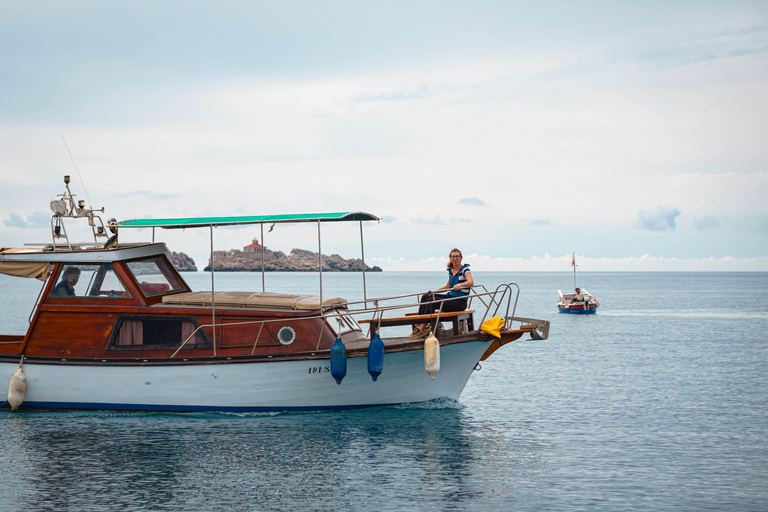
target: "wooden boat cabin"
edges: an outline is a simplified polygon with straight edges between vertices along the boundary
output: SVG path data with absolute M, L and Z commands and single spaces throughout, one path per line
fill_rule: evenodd
M 53 252 L 19 249 L 0 251 L 0 272 L 46 279 L 51 274 L 41 293 L 26 336 L 0 336 L 0 354 L 48 358 L 83 358 L 104 360 L 139 359 L 252 356 L 277 357 L 329 349 L 339 334 L 345 342 L 365 339 L 358 325 L 344 313 L 346 301 L 340 298 L 323 298 L 321 305 L 319 297 L 263 292 L 193 292 L 170 262 L 165 244 L 155 243 L 115 249 Z M 321 318 L 321 308 L 326 317 L 337 309 L 344 329 L 334 329 L 331 323 Z

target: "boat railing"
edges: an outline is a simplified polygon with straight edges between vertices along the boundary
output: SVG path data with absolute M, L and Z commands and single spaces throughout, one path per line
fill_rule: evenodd
M 259 330 L 256 336 L 251 354 L 254 354 L 260 337 L 265 325 L 273 323 L 304 322 L 308 320 L 323 319 L 323 325 L 320 330 L 315 351 L 319 350 L 322 338 L 329 320 L 337 319 L 340 327 L 345 322 L 345 318 L 361 317 L 371 315 L 369 322 L 369 331 L 375 327 L 377 333 L 385 312 L 394 311 L 416 307 L 426 304 L 440 304 L 435 320 L 435 324 L 439 323 L 442 310 L 442 304 L 455 298 L 439 299 L 423 302 L 419 300 L 423 293 L 407 294 L 366 299 L 359 301 L 348 302 L 343 309 L 336 306 L 330 306 L 317 315 L 292 318 L 283 318 L 252 320 L 236 322 L 201 324 L 187 337 L 172 355 L 171 358 L 175 357 L 200 330 L 208 328 L 213 329 L 221 329 L 229 327 L 260 324 Z M 514 318 L 520 292 L 520 286 L 516 283 L 499 284 L 494 291 L 489 291 L 482 285 L 473 286 L 470 293 L 468 306 L 471 306 L 472 299 L 476 298 L 486 306 L 480 325 L 485 321 L 493 308 L 493 316 L 498 316 L 499 309 L 506 303 L 505 320 L 505 328 L 511 328 L 511 323 Z M 414 302 L 392 304 L 391 302 L 413 297 L 418 300 Z M 512 286 L 517 289 L 512 302 Z M 363 308 L 349 308 L 358 304 L 363 304 Z M 368 307 L 368 303 L 373 303 L 373 307 Z M 512 306 L 512 316 L 508 313 Z M 216 348 L 214 343 L 214 357 L 216 354 Z M 350 327 L 359 326 L 355 320 L 355 325 Z
M 509 310 L 512 294 L 511 286 L 515 286 L 517 290 L 515 296 L 512 315 L 514 318 L 521 288 L 516 282 L 499 284 L 493 293 L 488 292 L 484 285 L 477 285 L 485 291 L 485 293 L 476 295 L 486 308 L 486 312 L 481 323 L 485 321 L 487 314 L 494 305 L 495 307 L 493 316 L 498 316 L 497 314 L 499 309 L 502 305 L 505 298 L 507 299 L 506 312 L 504 318 L 510 317 Z M 483 298 L 483 297 L 488 297 L 489 301 L 487 304 Z M 502 292 L 500 297 L 498 297 L 500 290 Z M 510 295 L 506 295 L 508 291 Z
M 65 175 L 64 180 L 66 191 L 50 202 L 50 207 L 53 213 L 50 220 L 52 243 L 50 247 L 55 251 L 65 247 L 69 250 L 79 250 L 82 244 L 73 244 L 69 238 L 64 219 L 86 219 L 92 231 L 94 240 L 93 244 L 98 245 L 102 239 L 109 239 L 105 223 L 97 213 L 104 213 L 104 208 L 95 209 L 91 207 L 87 208 L 84 200 L 75 201 L 75 196 L 71 191 L 69 185 L 71 176 Z M 59 242 L 63 239 L 64 243 Z
M 512 316 L 514 316 L 520 293 L 520 287 L 516 282 L 499 284 L 492 293 L 483 285 L 476 285 L 472 287 L 469 296 L 468 309 L 472 309 L 472 301 L 476 298 L 486 307 L 481 323 L 485 320 L 493 307 L 493 316 L 497 316 L 500 308 L 506 300 L 506 312 L 505 317 L 509 316 L 509 309 L 512 305 Z M 373 312 L 374 316 L 371 323 L 376 320 L 376 313 L 381 314 L 385 311 L 396 309 L 407 308 L 427 304 L 443 303 L 455 299 L 454 297 L 423 302 L 419 302 L 422 293 L 408 294 L 368 299 L 349 303 L 346 305 L 365 304 L 364 309 L 355 309 L 349 308 L 350 313 L 361 314 Z M 408 297 L 414 297 L 418 300 L 414 303 L 385 306 L 379 305 L 383 301 L 398 300 Z M 511 302 L 513 285 L 516 289 L 514 303 Z M 374 303 L 374 308 L 367 308 L 368 301 Z M 440 307 L 438 314 L 442 311 Z
M 24 247 L 39 248 L 46 252 L 73 252 L 82 251 L 105 250 L 105 242 L 70 242 L 66 245 L 62 244 L 54 245 L 50 242 L 31 242 L 22 244 Z M 111 245 L 108 249 L 123 249 L 148 245 L 153 242 L 121 242 L 119 244 Z

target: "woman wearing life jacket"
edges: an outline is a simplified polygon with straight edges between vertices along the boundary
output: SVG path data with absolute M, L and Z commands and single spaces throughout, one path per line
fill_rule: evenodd
M 430 291 L 423 295 L 420 302 L 419 314 L 431 314 L 438 310 L 445 312 L 463 311 L 467 309 L 469 292 L 474 283 L 468 264 L 462 264 L 463 255 L 459 249 L 455 248 L 450 251 L 449 260 L 447 264 L 448 282 L 436 290 L 451 290 L 446 294 L 441 294 Z M 430 330 L 429 324 L 416 324 L 413 332 L 410 336 L 411 340 L 426 337 Z

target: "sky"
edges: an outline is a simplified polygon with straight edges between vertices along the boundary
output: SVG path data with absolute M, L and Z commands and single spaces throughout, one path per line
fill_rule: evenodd
M 353 211 L 370 212 L 383 220 L 364 226 L 366 262 L 390 270 L 440 270 L 451 248 L 459 247 L 474 270 L 569 270 L 573 252 L 580 269 L 590 271 L 768 271 L 768 1 L 519 2 L 391 1 L 244 1 L 0 2 L 0 246 L 50 241 L 50 200 L 64 192 L 63 175 L 72 175 L 72 193 L 115 219 Z M 272 250 L 317 249 L 316 225 L 277 226 L 263 241 Z M 322 225 L 322 252 L 360 257 L 359 224 Z M 204 229 L 156 233 L 173 250 L 187 252 L 202 267 L 208 257 L 210 233 Z M 261 236 L 257 227 L 215 229 L 215 250 L 241 248 Z M 124 240 L 148 240 L 151 231 L 120 233 Z

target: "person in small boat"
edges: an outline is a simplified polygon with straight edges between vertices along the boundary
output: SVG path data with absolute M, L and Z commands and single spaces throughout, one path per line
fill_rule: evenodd
M 446 312 L 464 311 L 467 307 L 469 294 L 474 283 L 469 264 L 462 264 L 463 255 L 459 249 L 455 248 L 449 252 L 449 260 L 447 264 L 448 282 L 436 290 L 451 290 L 446 294 L 440 294 L 429 291 L 421 297 L 421 304 L 419 308 L 419 314 L 431 314 L 439 310 Z M 416 324 L 410 339 L 416 339 L 425 337 L 429 334 L 430 328 L 429 324 Z M 443 300 L 445 302 L 433 302 Z
M 60 282 L 56 286 L 52 292 L 50 297 L 72 297 L 76 295 L 74 288 L 78 281 L 82 270 L 75 266 L 68 266 L 64 271 Z
M 583 302 L 587 300 L 587 296 L 582 292 L 580 288 L 576 287 L 578 288 L 575 288 L 575 296 L 572 300 L 572 302 Z

